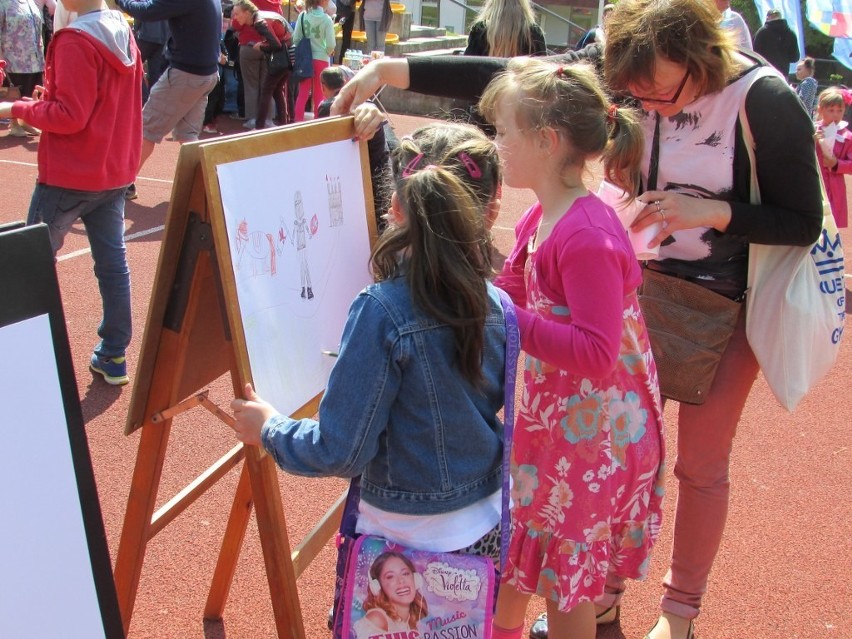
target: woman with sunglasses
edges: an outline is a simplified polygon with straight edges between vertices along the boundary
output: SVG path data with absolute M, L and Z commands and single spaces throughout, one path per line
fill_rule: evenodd
M 805 246 L 815 241 L 821 229 L 822 210 L 819 177 L 812 146 L 813 125 L 785 80 L 761 60 L 736 49 L 720 27 L 713 7 L 702 0 L 621 0 L 609 21 L 602 61 L 604 80 L 610 92 L 638 101 L 644 112 L 645 143 L 640 200 L 647 204 L 633 224 L 634 231 L 662 221 L 652 245 L 660 245 L 660 258 L 645 267 L 692 281 L 732 299 L 741 300 L 746 289 L 749 243 Z M 728 465 L 738 422 L 759 368 L 745 335 L 745 312 L 743 308 L 703 405 L 680 404 L 678 414 L 678 450 L 674 472 L 679 485 L 670 568 L 665 578 L 661 615 L 647 635 L 648 639 L 690 639 L 724 530 L 729 498 Z M 428 59 L 393 60 L 370 65 L 343 89 L 334 110 L 343 113 L 384 84 L 451 97 L 479 96 L 493 75 L 505 68 L 506 60 L 447 56 Z M 751 167 L 738 118 L 741 104 L 755 141 L 755 166 L 762 204 L 750 205 Z M 605 608 L 619 605 L 622 585 L 608 583 L 606 601 L 595 602 Z M 601 50 L 595 44 L 590 50 L 556 57 L 562 64 L 590 54 L 594 61 Z M 613 621 L 618 615 L 607 614 L 598 621 Z

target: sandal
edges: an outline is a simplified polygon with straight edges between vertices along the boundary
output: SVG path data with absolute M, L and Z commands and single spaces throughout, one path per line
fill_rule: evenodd
M 613 605 L 596 614 L 596 625 L 606 625 L 614 623 L 618 621 L 620 617 L 620 605 Z
M 694 620 L 690 619 L 687 633 L 684 639 L 695 639 L 694 628 Z M 659 617 L 658 619 L 645 636 L 644 639 L 651 639 L 650 636 L 659 623 L 660 619 Z
M 547 614 L 542 612 L 537 618 L 531 627 L 529 633 L 529 639 L 547 639 L 548 635 Z M 606 625 L 614 623 L 618 621 L 620 617 L 620 605 L 613 605 L 596 614 L 596 625 Z M 692 637 L 687 638 L 692 639 Z

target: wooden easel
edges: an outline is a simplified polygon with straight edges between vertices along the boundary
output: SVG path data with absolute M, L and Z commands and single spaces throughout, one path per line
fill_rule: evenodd
M 186 410 L 202 406 L 226 424 L 233 419 L 210 400 L 203 388 L 230 371 L 235 396 L 242 396 L 247 361 L 244 354 L 235 349 L 231 334 L 233 317 L 228 316 L 227 301 L 233 291 L 226 291 L 217 265 L 216 239 L 211 223 L 201 146 L 229 140 L 224 138 L 215 141 L 184 144 L 179 155 L 168 215 L 126 429 L 127 434 L 141 428 L 141 437 L 114 572 L 115 581 L 125 632 L 129 629 L 148 541 L 244 458 L 244 462 L 204 612 L 205 619 L 221 619 L 252 510 L 254 504 L 278 638 L 303 639 L 305 634 L 295 581 L 339 526 L 344 494 L 337 500 L 295 550 L 291 551 L 274 460 L 256 447 L 237 445 L 154 513 L 173 417 Z M 249 142 L 261 151 L 278 148 L 279 129 L 240 136 L 241 142 Z M 319 396 L 294 413 L 295 419 L 316 414 Z M 341 118 L 333 125 L 351 138 L 354 130 L 351 118 Z M 365 193 L 369 193 L 369 172 L 365 173 Z M 366 149 L 362 143 L 362 167 L 366 161 Z

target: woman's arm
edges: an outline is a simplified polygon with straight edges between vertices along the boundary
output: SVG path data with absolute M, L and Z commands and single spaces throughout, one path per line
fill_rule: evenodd
M 332 107 L 332 115 L 341 115 L 347 113 L 354 107 L 370 98 L 384 85 L 431 95 L 475 100 L 480 96 L 495 74 L 505 69 L 508 60 L 503 58 L 468 56 L 434 56 L 422 58 L 386 59 L 373 62 L 360 71 L 341 90 Z M 588 61 L 599 64 L 601 48 L 596 43 L 578 52 L 571 51 L 547 58 L 554 62 L 568 64 L 580 61 Z
M 407 89 L 409 84 L 409 58 L 385 58 L 372 62 L 360 70 L 339 92 L 331 108 L 331 115 L 341 115 L 350 113 L 354 108 L 372 98 L 382 87 L 386 85 L 401 89 Z
M 731 219 L 725 232 L 741 236 L 749 242 L 774 245 L 784 244 L 805 246 L 815 241 L 819 235 L 822 222 L 822 201 L 819 172 L 814 151 L 813 136 L 813 123 L 805 112 L 798 98 L 780 77 L 771 76 L 759 79 L 753 84 L 746 97 L 745 110 L 755 143 L 755 160 L 761 199 L 761 205 L 753 205 L 743 202 L 731 202 Z M 735 171 L 748 172 L 748 163 L 742 143 L 741 136 L 737 136 L 740 147 L 735 150 Z
M 275 33 L 274 28 L 263 19 L 259 19 L 254 22 L 254 28 L 264 40 L 258 47 L 262 51 L 266 53 L 278 51 L 282 50 L 283 46 L 282 42 L 278 35 Z

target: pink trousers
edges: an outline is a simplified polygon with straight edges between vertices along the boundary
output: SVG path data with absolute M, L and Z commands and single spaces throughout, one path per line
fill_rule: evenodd
M 664 580 L 664 593 L 661 604 L 662 611 L 691 619 L 698 615 L 703 595 L 706 591 L 710 571 L 719 548 L 726 521 L 729 499 L 729 464 L 733 441 L 739 419 L 758 372 L 759 367 L 745 336 L 745 308 L 744 304 L 738 324 L 722 357 L 707 400 L 700 406 L 684 404 L 679 405 L 677 455 L 674 473 L 678 481 L 678 491 L 670 568 Z M 608 577 L 605 594 L 595 602 L 607 608 L 618 603 L 624 590 L 624 580 L 613 574 Z
M 309 95 L 313 97 L 313 109 L 315 116 L 319 105 L 322 101 L 323 97 L 320 80 L 320 75 L 323 69 L 327 68 L 329 64 L 328 60 L 319 60 L 313 59 L 313 77 L 299 81 L 298 94 L 295 104 L 295 116 L 294 121 L 299 122 L 304 121 L 305 109 Z

